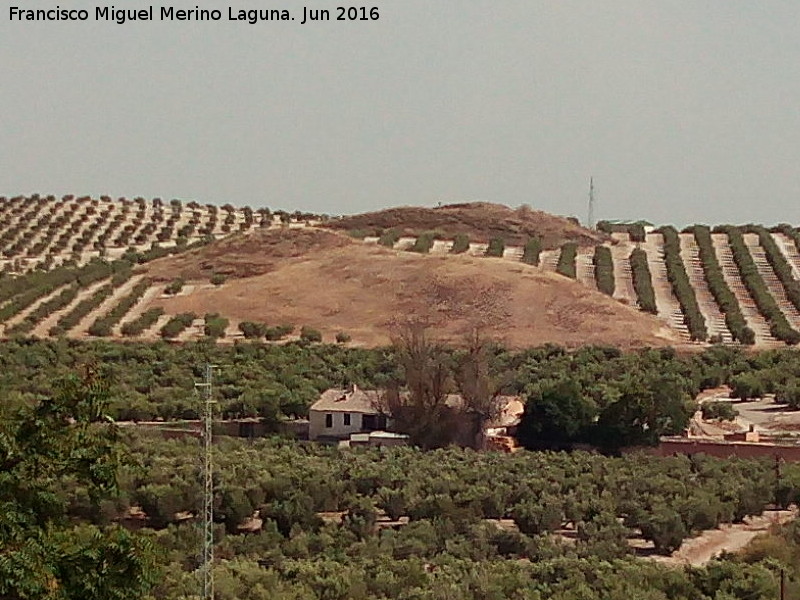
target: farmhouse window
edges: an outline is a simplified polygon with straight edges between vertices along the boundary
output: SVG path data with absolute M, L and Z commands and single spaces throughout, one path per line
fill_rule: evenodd
M 372 431 L 381 430 L 385 429 L 387 425 L 387 421 L 385 415 L 363 415 L 361 428 L 367 431 Z
M 343 415 L 343 422 L 344 426 L 350 426 L 351 424 L 351 416 L 348 412 Z
M 329 413 L 325 415 L 325 427 L 328 428 L 332 428 L 333 426 L 333 415 Z

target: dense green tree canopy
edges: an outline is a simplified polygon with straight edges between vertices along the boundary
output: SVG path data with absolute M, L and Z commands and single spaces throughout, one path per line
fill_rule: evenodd
M 365 388 L 386 386 L 390 382 L 406 383 L 402 357 L 397 349 L 363 349 L 298 342 L 279 345 L 247 341 L 221 346 L 210 341 L 186 344 L 85 342 L 74 340 L 36 340 L 22 338 L 0 342 L 0 400 L 6 405 L 31 403 L 41 396 L 55 393 L 53 382 L 80 366 L 95 363 L 106 365 L 114 383 L 114 394 L 107 411 L 115 420 L 197 419 L 199 404 L 193 385 L 206 362 L 221 365 L 215 384 L 222 417 L 265 417 L 273 424 L 283 418 L 306 415 L 309 407 L 324 389 L 354 382 Z M 753 353 L 718 345 L 700 354 L 681 356 L 668 349 L 645 349 L 625 354 L 614 348 L 586 347 L 571 352 L 554 345 L 513 352 L 489 346 L 487 378 L 502 382 L 502 393 L 520 395 L 527 403 L 527 417 L 521 435 L 530 448 L 576 442 L 598 444 L 610 450 L 632 443 L 653 444 L 661 434 L 680 433 L 694 408 L 691 400 L 702 389 L 729 383 L 736 397 L 749 398 L 771 393 L 791 401 L 800 382 L 800 352 L 790 349 Z M 463 353 L 442 347 L 443 360 L 458 366 Z M 449 377 L 448 392 L 459 392 L 458 377 Z
M 218 481 L 215 506 L 219 524 L 216 573 L 219 597 L 241 600 L 269 598 L 450 598 L 560 598 L 570 600 L 621 598 L 682 598 L 700 600 L 771 598 L 777 588 L 768 563 L 727 559 L 699 569 L 678 569 L 644 561 L 634 555 L 627 539 L 639 529 L 657 552 L 668 553 L 694 532 L 762 512 L 774 492 L 774 471 L 770 461 L 719 460 L 702 457 L 657 458 L 640 455 L 611 458 L 582 452 L 566 453 L 520 452 L 510 455 L 455 449 L 421 451 L 409 448 L 348 450 L 277 440 L 243 441 L 228 438 L 217 445 Z M 196 440 L 158 441 L 148 436 L 130 441 L 143 466 L 121 491 L 133 504 L 145 497 L 168 513 L 195 509 L 197 495 Z M 191 525 L 173 515 L 169 522 L 151 521 L 154 541 L 166 551 L 165 577 L 153 590 L 153 597 L 166 600 L 190 597 L 196 588 L 194 557 L 198 539 Z M 797 498 L 800 487 L 798 467 L 786 464 L 783 479 L 786 498 Z M 239 528 L 255 510 L 264 521 L 258 533 L 245 533 Z M 409 517 L 407 525 L 384 522 Z M 578 534 L 574 542 L 565 541 L 570 530 Z
M 65 484 L 80 486 L 93 510 L 116 489 L 116 474 L 122 460 L 115 426 L 106 422 L 107 387 L 101 379 L 90 376 L 82 381 L 74 377 L 59 383 L 57 394 L 0 420 L 0 597 L 11 600 L 126 599 L 139 598 L 155 581 L 153 556 L 150 543 L 118 526 L 102 527 L 72 522 L 68 514 L 73 499 L 63 493 Z

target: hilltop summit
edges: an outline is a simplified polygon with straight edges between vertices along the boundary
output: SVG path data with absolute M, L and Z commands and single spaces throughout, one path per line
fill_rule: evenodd
M 565 242 L 576 242 L 580 246 L 592 246 L 606 241 L 607 237 L 604 233 L 590 230 L 567 218 L 532 209 L 525 205 L 515 209 L 501 204 L 481 202 L 442 205 L 434 208 L 420 207 L 400 207 L 337 218 L 325 223 L 326 227 L 367 235 L 379 235 L 384 230 L 395 229 L 402 235 L 414 236 L 427 232 L 437 232 L 444 238 L 451 238 L 458 234 L 466 234 L 473 242 L 487 242 L 492 238 L 502 238 L 507 244 L 524 245 L 529 237 L 539 237 L 545 249 L 555 249 Z

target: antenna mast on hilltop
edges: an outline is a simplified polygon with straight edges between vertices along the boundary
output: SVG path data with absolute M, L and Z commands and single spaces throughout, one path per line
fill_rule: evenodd
M 594 186 L 593 181 L 593 177 L 590 177 L 589 205 L 588 208 L 588 226 L 590 229 L 594 229 L 595 225 L 594 219 L 595 205 Z
M 196 387 L 204 389 L 203 436 L 203 512 L 201 524 L 202 530 L 202 552 L 201 556 L 202 600 L 213 600 L 214 594 L 213 562 L 214 556 L 213 543 L 213 472 L 212 437 L 213 411 L 212 382 L 214 365 L 206 364 L 204 382 L 195 384 Z

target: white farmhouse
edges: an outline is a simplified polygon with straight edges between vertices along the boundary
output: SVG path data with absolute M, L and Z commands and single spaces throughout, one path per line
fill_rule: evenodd
M 355 433 L 385 430 L 387 426 L 387 417 L 381 414 L 377 407 L 379 396 L 378 392 L 374 390 L 362 390 L 354 386 L 350 390 L 338 389 L 330 389 L 324 392 L 320 397 L 311 407 L 309 413 L 309 439 L 314 440 L 322 438 L 341 439 L 346 439 Z

